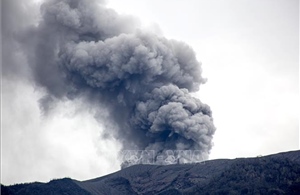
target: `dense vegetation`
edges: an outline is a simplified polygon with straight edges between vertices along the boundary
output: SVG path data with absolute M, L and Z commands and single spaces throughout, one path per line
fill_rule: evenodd
M 231 165 L 231 167 L 220 174 L 212 178 L 208 185 L 204 187 L 199 187 L 197 186 L 186 191 L 186 194 L 196 194 L 213 194 L 273 194 L 300 194 L 300 165 L 293 162 L 287 159 L 271 158 L 257 158 L 255 159 L 237 159 L 236 162 Z
M 89 195 L 91 194 L 82 189 L 77 185 L 72 181 L 74 180 L 67 178 L 63 178 L 65 179 L 53 180 L 48 183 L 41 183 L 37 182 L 25 184 L 18 184 L 10 186 L 1 186 L 1 194 L 4 195 Z

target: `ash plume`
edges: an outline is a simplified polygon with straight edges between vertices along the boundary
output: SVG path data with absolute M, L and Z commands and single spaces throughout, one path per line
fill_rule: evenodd
M 100 117 L 101 113 L 107 111 L 109 117 L 101 121 L 109 124 L 105 132 L 114 136 L 122 143 L 124 150 L 140 150 L 155 151 L 149 160 L 157 161 L 158 156 L 165 155 L 171 151 L 193 150 L 200 151 L 200 155 L 206 158 L 212 146 L 212 139 L 215 129 L 210 108 L 198 99 L 193 97 L 188 93 L 198 91 L 200 84 L 205 83 L 205 79 L 201 75 L 201 64 L 197 61 L 194 51 L 185 43 L 167 39 L 140 29 L 138 20 L 130 16 L 119 15 L 114 10 L 107 8 L 103 2 L 92 0 L 47 0 L 41 7 L 41 18 L 38 24 L 30 26 L 23 32 L 18 35 L 18 41 L 31 69 L 32 75 L 36 84 L 46 90 L 48 95 L 40 101 L 41 106 L 46 112 L 53 99 L 72 99 L 85 96 L 87 102 L 97 109 Z M 179 162 L 193 162 L 192 158 L 183 152 L 173 153 Z M 124 162 L 123 166 L 128 166 L 128 162 Z

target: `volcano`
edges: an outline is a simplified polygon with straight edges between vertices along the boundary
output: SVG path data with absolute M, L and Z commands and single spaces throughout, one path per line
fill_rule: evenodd
M 200 163 L 188 164 L 158 165 L 134 165 L 111 174 L 90 180 L 82 181 L 78 181 L 70 178 L 56 179 L 46 183 L 37 182 L 24 184 L 18 184 L 7 186 L 1 186 L 1 195 L 47 195 L 51 194 L 60 195 L 120 195 L 137 195 L 198 194 L 295 194 L 300 194 L 300 150 L 298 150 L 264 156 L 260 156 L 252 158 L 220 159 L 205 161 Z

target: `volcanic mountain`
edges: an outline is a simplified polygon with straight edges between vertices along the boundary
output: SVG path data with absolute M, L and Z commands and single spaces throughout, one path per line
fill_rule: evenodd
M 101 177 L 84 181 L 78 181 L 70 178 L 56 179 L 46 183 L 37 182 L 24 184 L 18 184 L 7 186 L 1 185 L 1 195 L 47 195 L 51 194 L 60 195 L 149 195 L 158 195 L 197 194 L 296 194 L 300 194 L 300 150 L 264 156 L 260 156 L 252 158 L 220 159 L 206 161 L 201 163 L 189 164 L 159 165 L 134 165 L 111 174 Z

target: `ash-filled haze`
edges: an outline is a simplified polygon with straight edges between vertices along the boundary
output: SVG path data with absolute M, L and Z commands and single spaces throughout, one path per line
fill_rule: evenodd
M 41 18 L 36 24 L 31 24 L 16 32 L 4 32 L 4 49 L 9 48 L 10 42 L 6 41 L 6 36 L 11 36 L 16 45 L 12 50 L 16 50 L 23 56 L 29 67 L 29 74 L 37 88 L 43 89 L 45 94 L 39 101 L 40 108 L 45 118 L 57 101 L 72 100 L 79 98 L 88 106 L 93 107 L 97 121 L 106 125 L 102 131 L 107 135 L 113 137 L 120 142 L 123 150 L 130 150 L 153 151 L 153 155 L 143 157 L 143 162 L 158 163 L 157 156 L 164 156 L 167 150 L 198 150 L 205 160 L 212 146 L 212 139 L 215 129 L 210 108 L 198 99 L 193 97 L 188 93 L 197 91 L 200 84 L 205 82 L 201 75 L 201 65 L 197 60 L 194 51 L 185 43 L 167 39 L 150 32 L 139 29 L 138 22 L 130 16 L 120 16 L 114 10 L 106 8 L 101 2 L 90 0 L 47 0 L 40 6 Z M 176 153 L 177 162 L 194 162 L 191 155 L 183 153 Z M 12 64 L 7 61 L 12 61 L 15 53 L 11 51 L 8 55 L 3 55 L 4 69 Z M 5 13 L 4 18 L 4 29 L 10 30 L 10 24 Z M 133 163 L 125 159 L 123 167 Z
M 197 151 L 202 160 L 208 158 L 210 153 L 214 158 L 258 155 L 298 148 L 298 111 L 294 111 L 298 104 L 298 76 L 299 6 L 297 1 L 284 2 L 280 0 L 271 1 L 267 0 L 262 3 L 244 0 L 239 3 L 230 0 L 226 3 L 214 1 L 208 2 L 191 0 L 186 2 L 135 0 L 122 1 L 86 0 L 51 0 L 33 1 L 3 0 L 1 7 L 2 43 L 2 67 L 1 176 L 1 183 L 8 184 L 40 180 L 44 181 L 59 177 L 70 177 L 81 180 L 100 176 L 130 165 L 123 155 L 130 150 L 141 151 L 152 151 L 143 156 L 143 163 L 162 163 L 159 159 L 173 151 L 178 163 L 194 162 L 199 159 L 187 152 L 177 151 Z M 284 48 L 281 50 L 267 50 L 272 47 Z M 250 31 L 255 35 L 257 29 L 261 30 L 255 38 Z M 244 23 L 238 20 L 242 16 L 246 19 Z M 265 25 L 271 30 L 264 33 Z M 246 18 L 243 14 L 250 14 Z

